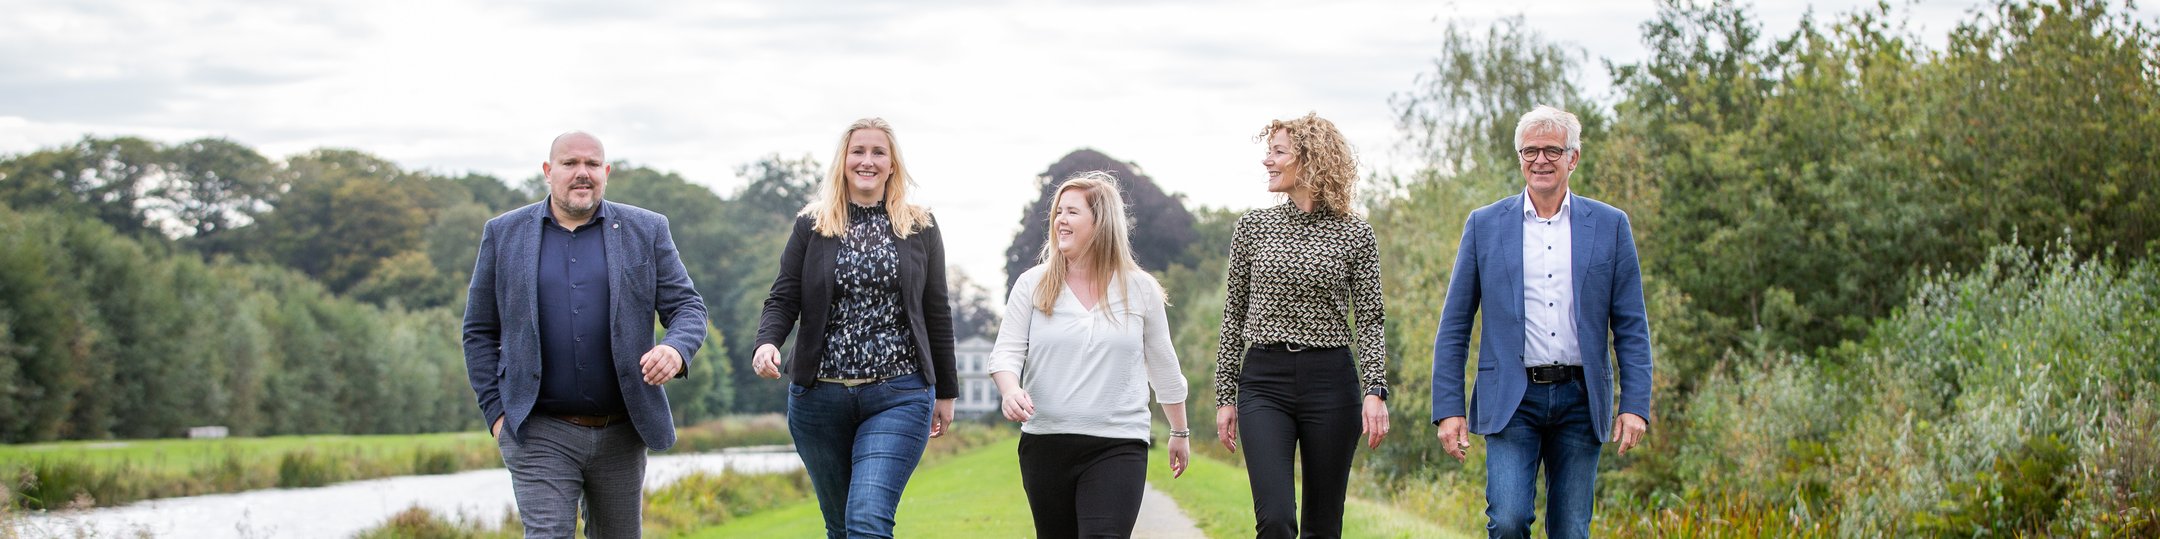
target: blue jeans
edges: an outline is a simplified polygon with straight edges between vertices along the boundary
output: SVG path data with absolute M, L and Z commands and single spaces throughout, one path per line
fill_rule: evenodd
M 1500 432 L 1486 436 L 1487 466 L 1488 531 L 1492 538 L 1529 538 L 1534 513 L 1537 475 L 1542 464 L 1546 478 L 1547 506 L 1546 537 L 1551 539 L 1586 538 L 1592 517 L 1596 470 L 1602 443 L 1595 434 L 1585 388 L 1580 378 L 1569 382 L 1529 385 L 1513 417 Z
M 923 375 L 914 374 L 853 386 L 824 382 L 808 387 L 789 385 L 788 427 L 815 491 L 829 538 L 892 538 L 896 511 L 904 487 L 918 464 L 928 441 L 934 402 L 933 390 Z

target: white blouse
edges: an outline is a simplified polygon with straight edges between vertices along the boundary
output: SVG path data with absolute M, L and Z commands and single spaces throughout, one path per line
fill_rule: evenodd
M 1187 384 L 1171 342 L 1163 292 L 1151 275 L 1141 272 L 1128 275 L 1124 283 L 1111 283 L 1108 295 L 1091 310 L 1084 307 L 1069 288 L 1063 288 L 1049 316 L 1035 308 L 1035 289 L 1047 270 L 1039 264 L 1018 278 L 1009 294 L 1005 315 L 989 360 L 988 372 L 1016 372 L 1035 406 L 1035 415 L 1021 427 L 1023 432 L 1035 434 L 1072 434 L 1151 441 L 1148 386 L 1152 386 L 1158 404 L 1178 404 L 1187 400 Z

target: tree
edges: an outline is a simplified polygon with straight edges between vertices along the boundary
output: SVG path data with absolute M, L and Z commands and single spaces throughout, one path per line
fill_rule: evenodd
M 990 292 L 958 268 L 953 266 L 947 270 L 948 281 L 947 285 L 956 342 L 972 338 L 995 339 L 1002 317 L 1003 306 L 991 302 Z
M 122 137 L 105 139 L 86 137 L 71 146 L 38 151 L 0 161 L 0 201 L 15 207 L 49 209 L 63 213 L 89 216 L 104 222 L 124 234 L 134 235 L 152 231 L 144 212 L 143 196 L 151 181 L 161 170 L 161 158 L 156 144 L 140 138 Z
M 1008 291 L 1018 276 L 1034 265 L 1048 235 L 1048 211 L 1058 185 L 1071 176 L 1088 171 L 1105 171 L 1117 178 L 1133 231 L 1146 231 L 1130 234 L 1135 259 L 1142 267 L 1151 271 L 1160 271 L 1176 263 L 1183 262 L 1187 246 L 1194 241 L 1193 216 L 1185 209 L 1181 197 L 1167 195 L 1135 164 L 1119 161 L 1094 149 L 1080 149 L 1067 154 L 1034 179 L 1041 195 L 1024 209 L 1021 219 L 1022 228 L 1006 252 L 1005 287 Z
M 273 164 L 252 149 L 224 138 L 202 138 L 166 148 L 162 157 L 166 165 L 164 178 L 153 191 L 157 209 L 164 210 L 184 233 L 200 241 L 230 229 L 269 209 L 272 199 L 280 189 Z

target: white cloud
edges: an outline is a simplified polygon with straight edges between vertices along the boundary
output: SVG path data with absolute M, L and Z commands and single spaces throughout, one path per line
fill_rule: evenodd
M 842 2 L 509 3 L 462 0 L 373 3 L 114 0 L 64 3 L 0 0 L 16 22 L 0 41 L 0 153 L 63 144 L 87 134 L 146 136 L 167 141 L 222 134 L 278 157 L 326 146 L 358 148 L 418 169 L 486 172 L 515 182 L 533 174 L 547 141 L 562 130 L 585 129 L 606 138 L 613 157 L 672 171 L 725 191 L 735 186 L 733 167 L 771 152 L 829 159 L 840 129 L 859 116 L 883 116 L 895 125 L 928 201 L 948 226 L 953 260 L 981 282 L 1001 282 L 1002 256 L 1037 173 L 1073 148 L 1090 147 L 1141 165 L 1168 190 L 1201 204 L 1247 208 L 1266 203 L 1253 133 L 1268 120 L 1316 111 L 1336 122 L 1375 168 L 1397 166 L 1388 100 L 1426 67 L 1447 19 L 1476 24 L 1518 12 L 1545 35 L 1620 59 L 1640 56 L 1639 25 L 1654 14 L 1654 2 L 1540 1 L 1436 4 L 1379 0 L 1214 2 L 948 2 L 873 4 Z M 1772 36 L 1789 30 L 1805 3 L 1760 2 Z M 1938 35 L 1964 10 L 1922 6 L 1914 11 Z M 1602 84 L 1600 66 L 1588 65 L 1586 75 Z

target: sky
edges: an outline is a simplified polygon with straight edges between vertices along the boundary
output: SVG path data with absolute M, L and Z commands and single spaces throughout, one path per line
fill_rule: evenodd
M 611 159 L 676 172 L 727 195 L 742 183 L 733 170 L 764 155 L 811 156 L 829 165 L 844 128 L 858 117 L 885 117 L 920 187 L 916 192 L 946 228 L 948 259 L 979 283 L 1002 283 L 1003 252 L 1017 230 L 1036 175 L 1068 152 L 1085 146 L 1138 165 L 1167 191 L 1186 195 L 1189 204 L 1243 209 L 1271 204 L 1254 135 L 1270 120 L 1314 112 L 1335 122 L 1357 149 L 1367 173 L 1409 172 L 1388 101 L 1428 68 L 1447 24 L 1483 27 L 1499 17 L 1523 15 L 1529 28 L 1586 52 L 1582 80 L 1596 94 L 1608 86 L 1599 57 L 1625 63 L 1641 59 L 1640 26 L 1656 15 L 1652 0 L 1379 1 L 1363 0 L 909 2 L 745 1 L 658 2 L 472 1 L 0 0 L 12 23 L 0 36 L 0 154 L 17 154 L 95 136 L 135 135 L 170 143 L 206 136 L 228 137 L 276 159 L 321 147 L 357 148 L 419 171 L 490 174 L 517 184 L 537 173 L 549 140 L 567 130 L 586 130 L 604 139 Z M 1754 1 L 1767 35 L 1787 34 L 1810 9 L 1820 17 L 1875 3 L 1861 0 Z M 1936 46 L 1975 2 L 1922 2 L 1905 6 L 1910 29 Z M 2138 19 L 2155 21 L 2152 8 L 2138 8 Z

